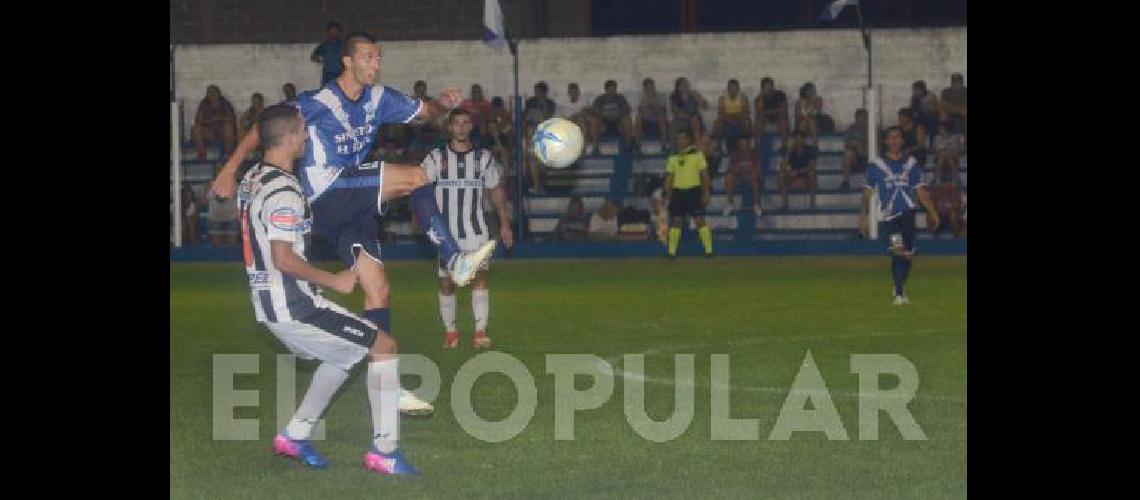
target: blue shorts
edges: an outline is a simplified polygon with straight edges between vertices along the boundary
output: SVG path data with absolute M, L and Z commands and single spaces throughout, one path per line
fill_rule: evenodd
M 373 259 L 379 262 L 381 258 L 379 235 L 381 224 L 378 201 L 379 191 L 377 186 L 380 176 L 378 170 L 362 171 L 352 168 L 346 168 L 334 185 L 339 184 L 360 185 L 356 187 L 332 187 L 311 203 L 313 215 L 313 232 L 328 241 L 333 247 L 339 259 L 347 266 L 354 266 L 359 251 L 363 250 Z
M 915 244 L 916 226 L 916 210 L 908 210 L 889 220 L 884 220 L 879 223 L 879 237 L 887 246 L 889 253 L 891 245 L 891 235 L 896 234 L 900 235 L 906 251 L 914 253 L 916 248 Z

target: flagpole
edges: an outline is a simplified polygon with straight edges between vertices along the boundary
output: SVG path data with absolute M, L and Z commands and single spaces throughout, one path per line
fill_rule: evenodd
M 525 192 L 523 186 L 523 151 L 522 106 L 519 88 L 518 39 L 510 37 L 510 33 L 506 32 L 507 40 L 513 60 L 513 78 L 514 92 L 513 97 L 515 140 L 514 163 L 516 167 L 517 186 L 516 209 L 516 219 L 518 223 L 518 241 L 525 241 L 528 225 L 525 219 Z

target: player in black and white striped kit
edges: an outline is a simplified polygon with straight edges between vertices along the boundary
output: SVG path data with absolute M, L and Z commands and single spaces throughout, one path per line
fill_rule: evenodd
M 313 428 L 337 391 L 346 381 L 353 366 L 368 357 L 366 383 L 373 421 L 371 447 L 364 457 L 365 468 L 383 474 L 416 474 L 398 448 L 399 392 L 397 345 L 388 332 L 379 331 L 376 324 L 355 315 L 321 295 L 320 286 L 348 294 L 354 289 L 358 278 L 355 268 L 333 273 L 312 266 L 304 256 L 311 232 L 312 214 L 294 170 L 294 164 L 304 151 L 306 135 L 303 119 L 294 106 L 279 104 L 265 109 L 258 118 L 258 131 L 265 150 L 263 159 L 246 174 L 239 190 L 243 255 L 256 319 L 298 357 L 320 361 L 305 396 L 287 426 L 274 437 L 272 444 L 274 453 L 295 458 L 313 468 L 326 468 L 329 464 L 308 441 Z
M 435 182 L 436 201 L 461 251 L 478 248 L 491 238 L 483 211 L 483 190 L 488 189 L 500 222 L 500 238 L 508 248 L 514 245 L 510 221 L 510 213 L 504 190 L 500 185 L 501 168 L 489 150 L 475 146 L 469 137 L 473 127 L 471 113 L 462 108 L 451 110 L 448 120 L 449 143 L 430 152 L 421 163 L 430 182 Z M 481 349 L 490 347 L 491 341 L 486 332 L 489 315 L 489 292 L 487 286 L 487 273 L 489 266 L 485 263 L 472 281 L 472 305 L 475 321 L 474 348 Z M 459 336 L 455 323 L 455 286 L 450 279 L 446 267 L 442 262 L 438 268 L 440 313 L 445 329 L 445 348 L 457 348 Z

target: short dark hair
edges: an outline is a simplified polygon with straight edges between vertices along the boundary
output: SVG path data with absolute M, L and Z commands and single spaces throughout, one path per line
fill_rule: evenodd
M 920 88 L 924 91 L 928 90 L 927 89 L 927 86 L 924 80 L 916 80 L 912 85 L 913 88 Z
M 909 107 L 903 107 L 898 110 L 898 115 L 902 116 L 903 115 L 904 115 L 908 117 L 912 117 L 913 115 L 913 110 Z
M 675 135 L 679 137 L 679 136 L 684 135 L 690 139 L 694 138 L 693 137 L 693 134 L 686 128 L 682 128 L 678 130 L 677 131 Z
M 616 88 L 617 87 L 617 83 L 616 81 L 611 79 L 604 82 L 604 88 L 608 88 L 608 87 L 612 86 Z
M 866 115 L 868 114 L 868 112 L 866 108 L 858 108 L 855 113 L 857 117 L 859 114 Z
M 294 131 L 300 119 L 300 115 L 296 107 L 288 104 L 275 104 L 264 109 L 258 118 L 257 126 L 260 142 L 265 149 L 270 149 L 278 146 L 285 135 Z
M 580 89 L 579 84 L 575 82 L 572 82 L 568 84 L 568 89 L 572 88 L 581 90 Z
M 648 78 L 648 77 L 643 79 L 642 86 L 644 87 L 649 84 L 654 84 L 655 86 L 655 80 L 654 82 L 653 78 Z
M 498 96 L 495 96 L 491 99 L 491 103 L 492 107 L 500 107 L 500 108 L 504 106 L 504 101 L 502 97 Z
M 413 86 L 416 87 L 422 86 L 426 88 L 427 86 L 426 81 L 422 80 L 417 80 L 414 84 Z
M 349 34 L 345 37 L 342 47 L 342 55 L 345 56 L 351 57 L 355 54 L 356 46 L 362 43 L 367 43 L 374 44 L 378 43 L 378 39 L 366 32 L 357 31 Z
M 738 86 L 740 85 L 739 81 L 735 78 L 731 78 L 733 79 L 728 80 L 728 85 L 736 84 Z
M 952 82 L 957 81 L 964 81 L 964 79 L 961 73 L 953 73 L 951 76 L 951 80 Z
M 766 83 L 772 84 L 774 87 L 774 80 L 770 77 L 763 77 L 761 81 L 761 85 L 763 85 Z
M 538 81 L 534 86 L 534 87 L 537 91 L 548 92 L 549 88 L 546 82 L 544 81 Z
M 472 116 L 470 111 L 460 107 L 458 107 L 451 110 L 448 116 L 448 124 L 452 123 L 457 116 L 466 116 L 470 117 Z
M 342 26 L 337 22 L 334 21 L 329 23 L 326 27 L 326 31 L 335 27 L 339 30 L 341 30 Z
M 884 133 L 884 140 L 892 131 L 896 131 L 901 135 L 899 136 L 903 135 L 903 132 L 900 126 L 894 125 L 896 126 L 891 126 L 886 129 Z

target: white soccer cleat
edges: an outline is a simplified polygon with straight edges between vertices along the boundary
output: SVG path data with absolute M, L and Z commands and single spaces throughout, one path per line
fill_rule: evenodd
M 453 282 L 460 287 L 466 286 L 474 277 L 478 270 L 492 257 L 497 245 L 497 240 L 489 240 L 476 250 L 471 252 L 465 252 L 456 257 L 451 265 L 450 274 Z
M 402 389 L 400 395 L 398 402 L 398 410 L 403 414 L 415 416 L 422 416 L 431 415 L 434 411 L 434 407 L 430 404 L 421 400 L 408 390 Z
M 896 305 L 905 305 L 909 304 L 909 300 L 903 295 L 899 295 L 894 297 L 894 301 L 893 304 Z

